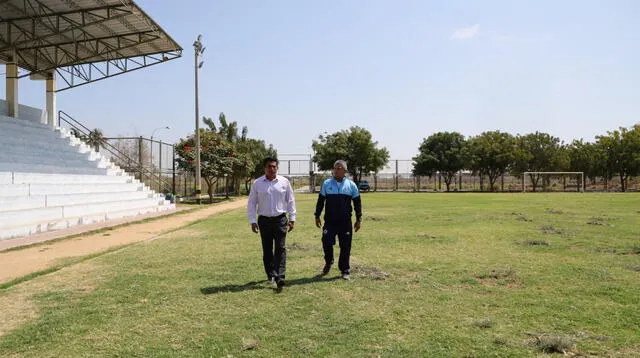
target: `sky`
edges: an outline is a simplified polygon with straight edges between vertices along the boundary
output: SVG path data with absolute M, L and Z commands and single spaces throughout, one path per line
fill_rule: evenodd
M 631 0 L 594 1 L 590 0 L 470 0 L 466 1 L 386 0 L 269 1 L 251 0 L 139 0 L 134 1 L 184 48 L 182 58 L 58 93 L 58 107 L 90 128 L 101 128 L 106 136 L 146 136 L 173 143 L 193 133 L 195 126 L 194 91 L 194 40 L 201 33 L 206 48 L 200 73 L 200 116 L 215 117 L 223 111 L 228 119 L 248 128 L 250 137 L 262 139 L 276 148 L 280 156 L 312 153 L 311 142 L 321 135 L 360 126 L 370 131 L 379 148 L 388 148 L 392 159 L 412 159 L 423 139 L 439 131 L 455 131 L 471 137 L 495 129 L 516 135 L 544 131 L 568 143 L 575 139 L 594 141 L 596 136 L 640 122 L 640 26 L 640 2 Z M 20 80 L 20 103 L 45 108 L 44 81 Z M 0 86 L 0 98 L 5 98 L 5 87 Z

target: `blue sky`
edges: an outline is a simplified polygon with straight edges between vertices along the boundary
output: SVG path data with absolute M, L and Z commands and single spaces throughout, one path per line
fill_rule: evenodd
M 411 159 L 423 139 L 437 131 L 457 131 L 469 137 L 493 129 L 521 135 L 541 130 L 567 141 L 581 138 L 592 142 L 595 136 L 640 122 L 640 21 L 640 1 L 521 0 L 435 1 L 370 0 L 288 1 L 205 0 L 199 1 L 137 0 L 138 4 L 185 49 L 181 59 L 58 93 L 58 107 L 92 128 L 102 128 L 107 136 L 150 136 L 154 128 L 167 125 L 173 129 L 156 131 L 155 137 L 170 142 L 194 132 L 194 109 L 193 40 L 201 32 L 206 49 L 200 80 L 201 115 L 216 117 L 221 110 L 230 119 L 249 127 L 249 135 L 273 144 L 280 154 L 311 154 L 311 141 L 324 132 L 332 133 L 356 125 L 369 129 L 380 146 L 388 148 L 393 159 Z M 44 107 L 44 83 L 21 80 L 20 102 L 24 104 Z M 5 98 L 2 85 L 0 97 Z

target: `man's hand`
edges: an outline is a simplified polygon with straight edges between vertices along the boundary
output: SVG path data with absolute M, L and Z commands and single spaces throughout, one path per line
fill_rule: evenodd
M 316 218 L 315 221 L 316 227 L 321 228 L 322 223 L 320 218 Z
M 288 224 L 288 232 L 291 232 L 294 228 L 295 222 L 293 221 L 289 221 Z
M 258 223 L 252 223 L 251 226 L 251 228 L 254 233 L 258 233 L 259 232 L 259 228 L 257 224 Z
M 354 228 L 355 232 L 359 231 L 359 230 L 361 226 L 361 221 L 359 220 L 357 220 L 354 225 Z

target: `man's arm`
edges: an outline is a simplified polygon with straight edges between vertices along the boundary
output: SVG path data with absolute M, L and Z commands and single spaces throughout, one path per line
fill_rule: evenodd
M 289 215 L 289 221 L 288 225 L 289 227 L 288 231 L 290 232 L 294 228 L 294 224 L 296 220 L 296 209 L 294 193 L 290 183 L 287 186 L 286 196 L 285 196 L 287 203 L 287 211 Z
M 314 214 L 315 216 L 316 225 L 317 227 L 321 227 L 321 221 L 320 217 L 322 213 L 324 206 L 325 200 L 325 196 L 321 193 L 319 193 L 316 205 L 316 209 Z
M 257 233 L 257 228 L 258 229 L 256 221 L 257 211 L 257 207 L 258 199 L 257 195 L 256 182 L 254 181 L 251 187 L 248 200 L 247 211 L 247 215 L 253 231 Z
M 356 216 L 356 221 L 354 225 L 354 228 L 356 232 L 360 229 L 361 223 L 362 214 L 361 197 L 358 189 L 354 182 L 353 184 L 355 189 L 353 192 L 352 197 L 354 208 L 354 209 Z

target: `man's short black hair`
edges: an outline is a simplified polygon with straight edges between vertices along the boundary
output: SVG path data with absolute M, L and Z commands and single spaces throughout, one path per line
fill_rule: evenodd
M 276 162 L 277 165 L 279 165 L 279 162 L 277 158 L 268 157 L 263 160 L 263 167 L 265 167 L 271 162 Z

